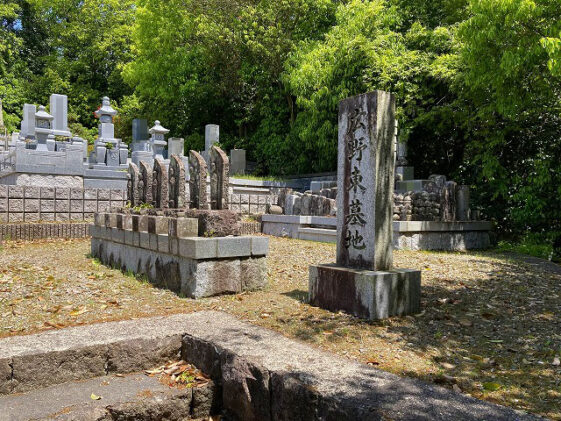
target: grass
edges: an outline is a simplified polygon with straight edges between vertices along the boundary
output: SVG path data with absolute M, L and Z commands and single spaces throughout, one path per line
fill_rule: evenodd
M 500 241 L 497 248 L 502 251 L 520 253 L 544 259 L 550 259 L 553 252 L 553 238 L 555 237 L 555 233 L 549 233 L 549 235 L 528 233 L 516 241 Z
M 324 350 L 404 376 L 414 377 L 455 389 L 479 398 L 561 420 L 561 366 L 554 364 L 561 353 L 560 301 L 561 297 L 561 270 L 520 260 L 514 255 L 495 251 L 472 253 L 442 253 L 399 251 L 394 253 L 395 266 L 422 270 L 422 314 L 371 322 L 357 319 L 341 312 L 334 313 L 310 306 L 307 302 L 308 265 L 335 261 L 335 245 L 271 237 L 268 264 L 269 287 L 263 291 L 193 300 L 159 289 L 129 273 L 109 268 L 89 257 L 89 240 L 53 240 L 28 243 L 5 242 L 0 258 L 0 336 L 18 335 L 88 323 L 212 309 L 228 312 L 239 318 L 271 329 Z
M 233 178 L 250 180 L 263 181 L 287 181 L 281 177 L 273 176 L 259 176 L 248 174 L 234 174 L 230 176 Z

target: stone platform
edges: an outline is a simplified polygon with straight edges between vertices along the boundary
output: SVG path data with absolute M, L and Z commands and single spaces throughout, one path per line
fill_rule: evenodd
M 355 316 L 372 320 L 417 313 L 420 312 L 421 282 L 421 271 L 406 269 L 396 269 L 388 271 L 372 271 L 347 268 L 332 264 L 309 266 L 309 294 L 310 304 L 332 311 L 343 310 Z
M 492 223 L 487 221 L 468 221 L 448 222 L 426 221 L 393 221 L 393 249 L 421 250 L 462 251 L 476 249 L 484 249 L 490 247 L 490 233 L 493 228 Z M 337 221 L 334 217 L 287 215 L 262 215 L 262 229 L 264 234 L 306 240 L 335 243 L 337 239 L 336 225 Z
M 227 293 L 235 293 L 263 288 L 267 282 L 266 257 L 268 250 L 268 238 L 256 236 L 234 236 L 210 238 L 197 237 L 198 229 L 197 218 L 171 218 L 160 216 L 114 214 L 96 214 L 96 224 L 90 226 L 91 242 L 91 253 L 105 264 L 146 277 L 150 282 L 191 298 L 198 298 Z

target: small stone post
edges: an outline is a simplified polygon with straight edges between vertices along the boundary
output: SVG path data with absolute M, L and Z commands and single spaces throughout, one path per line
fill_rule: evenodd
M 127 199 L 131 207 L 134 207 L 140 204 L 139 190 L 138 188 L 140 175 L 138 167 L 134 163 L 130 163 L 128 171 L 127 192 Z
M 191 150 L 189 154 L 189 170 L 190 178 L 189 182 L 190 198 L 190 208 L 203 209 L 209 209 L 206 189 L 207 185 L 206 179 L 207 177 L 207 166 L 205 160 L 198 152 Z
M 152 198 L 154 203 L 154 207 L 158 209 L 168 208 L 169 204 L 168 187 L 168 173 L 165 165 L 163 161 L 159 159 L 155 159 L 153 168 L 152 191 Z
M 222 149 L 214 145 L 213 145 L 210 152 L 210 158 L 211 174 L 210 178 L 211 186 L 211 209 L 216 209 L 220 210 L 229 208 L 228 200 L 229 192 L 229 159 Z
M 337 264 L 310 266 L 309 291 L 311 304 L 334 311 L 343 310 L 360 317 L 371 319 L 414 313 L 420 311 L 420 271 L 404 269 L 392 269 L 392 205 L 395 159 L 394 131 L 395 127 L 395 97 L 387 92 L 376 91 L 342 100 L 339 105 L 337 224 Z
M 138 189 L 139 193 L 140 201 L 147 204 L 152 204 L 152 168 L 150 165 L 143 161 L 140 161 L 140 177 Z
M 170 159 L 169 172 L 169 204 L 170 208 L 184 208 L 186 204 L 185 181 L 185 168 L 183 161 L 179 155 L 172 154 Z

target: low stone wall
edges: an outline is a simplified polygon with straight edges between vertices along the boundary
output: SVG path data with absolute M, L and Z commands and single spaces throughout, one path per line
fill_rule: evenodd
M 429 221 L 393 221 L 393 249 L 422 250 L 462 251 L 474 249 L 484 249 L 490 247 L 490 238 L 489 234 L 493 228 L 492 222 L 485 221 L 447 222 Z M 269 235 L 315 241 L 335 243 L 337 238 L 336 225 L 336 218 L 329 217 L 282 215 L 262 215 L 262 232 Z
M 272 204 L 276 204 L 278 199 L 277 195 L 268 193 L 264 194 L 230 194 L 230 209 L 235 212 L 245 215 L 250 215 L 265 214 L 268 206 Z
M 80 221 L 93 219 L 94 213 L 108 211 L 113 208 L 119 208 L 124 206 L 126 202 L 126 193 L 122 190 L 97 189 L 33 187 L 27 186 L 12 186 L 0 185 L 0 223 L 11 222 L 63 221 Z
M 405 222 L 402 221 L 398 222 L 394 222 L 394 230 L 393 243 L 394 249 L 421 250 L 462 251 L 468 250 L 489 248 L 491 244 L 489 234 L 492 229 L 492 223 L 487 221 L 459 222 L 441 222 L 423 221 Z
M 89 235 L 88 229 L 89 223 L 49 223 L 21 224 L 10 224 L 0 225 L 0 241 L 5 240 L 32 240 L 50 238 L 83 238 Z
M 235 236 L 211 238 L 197 237 L 197 218 L 170 218 L 162 216 L 143 216 L 116 214 L 96 214 L 95 225 L 90 225 L 91 245 L 91 253 L 105 264 L 146 277 L 157 286 L 163 287 L 192 298 L 198 298 L 226 293 L 235 293 L 263 288 L 267 282 L 266 257 L 268 250 L 268 241 L 267 237 Z

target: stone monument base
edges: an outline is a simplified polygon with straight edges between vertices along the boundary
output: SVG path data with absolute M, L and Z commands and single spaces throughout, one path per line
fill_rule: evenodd
M 372 320 L 417 313 L 421 311 L 420 307 L 421 285 L 421 272 L 417 270 L 405 269 L 396 269 L 388 271 L 376 271 L 360 270 L 343 267 L 333 264 L 309 266 L 309 294 L 310 304 L 332 311 L 342 310 L 358 317 Z

